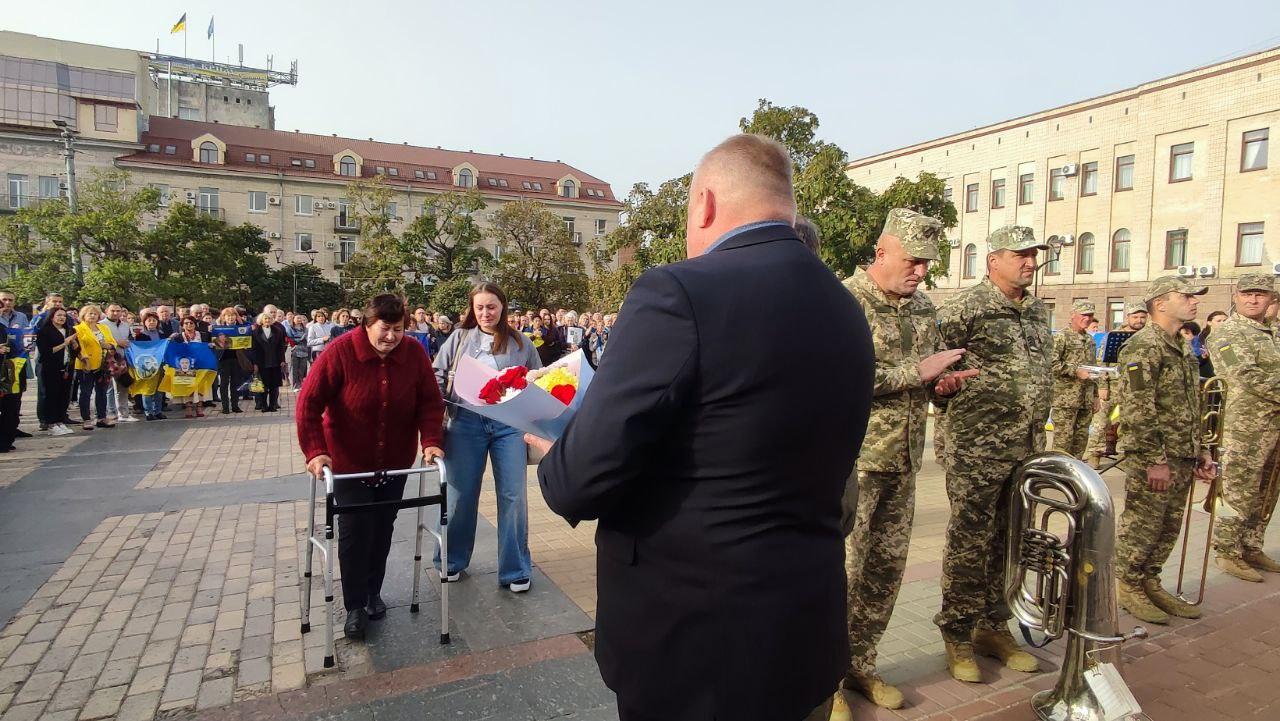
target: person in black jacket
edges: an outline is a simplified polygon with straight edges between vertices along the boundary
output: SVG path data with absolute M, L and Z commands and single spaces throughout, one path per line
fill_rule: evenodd
M 77 346 L 76 337 L 64 309 L 58 308 L 50 312 L 47 320 L 37 330 L 36 345 L 39 358 L 39 382 L 45 391 L 38 401 L 37 414 L 41 424 L 47 426 L 52 435 L 65 435 L 73 432 L 68 426 L 67 408 L 69 402 L 73 365 L 71 361 L 75 357 Z
M 598 588 L 596 654 L 604 682 L 616 692 L 621 720 L 826 721 L 836 689 L 849 664 L 841 500 L 865 433 L 872 395 L 874 356 L 868 324 L 857 302 L 795 234 L 790 157 L 778 143 L 760 136 L 739 134 L 706 155 L 691 180 L 686 261 L 650 269 L 637 280 L 624 302 L 615 333 L 579 410 L 555 445 L 526 436 L 527 442 L 548 452 L 537 472 L 546 503 L 571 523 L 597 518 Z M 746 316 L 760 327 L 787 327 L 797 339 L 785 352 L 743 336 L 738 318 Z
M 279 408 L 279 389 L 282 384 L 287 344 L 284 326 L 274 320 L 274 314 L 264 313 L 258 315 L 258 321 L 254 328 L 251 352 L 254 372 L 261 378 L 264 388 L 260 401 L 264 412 L 277 412 Z

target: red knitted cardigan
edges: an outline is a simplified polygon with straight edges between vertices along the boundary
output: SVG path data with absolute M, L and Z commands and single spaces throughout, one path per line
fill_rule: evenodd
M 420 447 L 442 447 L 444 405 L 429 358 L 421 344 L 407 337 L 383 359 L 375 351 L 361 326 L 330 342 L 311 367 L 297 400 L 296 415 L 300 446 L 308 461 L 321 454 L 332 457 L 334 474 L 407 468 L 413 466 Z

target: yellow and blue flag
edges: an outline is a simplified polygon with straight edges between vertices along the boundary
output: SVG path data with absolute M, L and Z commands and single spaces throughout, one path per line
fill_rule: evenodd
M 34 333 L 28 329 L 17 327 L 7 328 L 10 348 L 10 352 L 2 357 L 4 362 L 13 365 L 12 386 L 4 390 L 9 393 L 23 393 L 23 381 L 26 365 L 28 361 L 27 354 L 29 348 L 25 338 L 29 335 L 34 338 Z
M 205 396 L 211 392 L 217 373 L 217 361 L 211 349 L 206 344 L 198 342 L 169 342 L 164 359 L 164 375 L 157 388 L 175 397 L 183 397 L 198 393 Z
M 212 15 L 211 17 L 207 32 L 207 39 L 211 39 L 214 34 L 214 19 Z
M 169 340 L 159 340 L 155 341 L 134 341 L 124 350 L 132 381 L 129 388 L 129 395 L 151 395 L 155 393 L 164 374 L 163 369 L 165 354 L 169 344 Z
M 227 338 L 227 348 L 235 350 L 249 349 L 252 345 L 252 324 L 245 323 L 236 325 L 213 325 L 210 330 L 215 338 L 222 336 Z
M 184 12 L 178 21 L 174 25 L 171 30 L 171 35 L 186 29 L 187 14 Z

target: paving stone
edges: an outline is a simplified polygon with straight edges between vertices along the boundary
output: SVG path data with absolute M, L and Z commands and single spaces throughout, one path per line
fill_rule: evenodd
M 240 651 L 240 659 L 260 658 L 268 656 L 272 648 L 272 637 L 268 635 L 266 636 L 256 636 L 243 639 Z
M 110 651 L 114 646 L 116 640 L 119 636 L 119 631 L 94 631 L 86 640 L 81 650 L 82 653 L 94 653 L 102 651 Z
M 34 703 L 18 705 L 11 705 L 6 711 L 3 717 L 0 717 L 0 721 L 35 721 L 42 718 L 42 713 L 47 704 L 42 701 Z
M 65 681 L 59 686 L 50 703 L 49 708 L 53 710 L 82 709 L 94 689 L 94 680 L 89 678 L 79 679 L 80 680 Z
M 75 647 L 52 647 L 44 656 L 34 669 L 35 673 L 55 671 L 64 672 L 71 666 L 78 654 L 79 649 Z
M 162 693 L 158 692 L 130 695 L 126 697 L 116 715 L 116 721 L 151 721 L 154 717 Z
M 205 623 L 192 626 L 188 626 L 184 631 L 181 637 L 180 646 L 195 646 L 203 644 L 207 644 L 211 641 L 214 630 L 213 623 Z
M 14 703 L 19 705 L 23 704 L 49 700 L 53 695 L 55 690 L 64 676 L 61 672 L 33 673 L 22 686 L 14 699 Z
M 99 688 L 90 697 L 79 717 L 83 721 L 88 721 L 92 719 L 106 718 L 115 714 L 119 708 L 127 690 L 127 686 L 118 686 L 110 688 Z
M 28 665 L 33 665 L 39 662 L 51 644 L 47 641 L 35 643 L 22 643 L 9 655 L 4 664 L 5 667 Z
M 140 668 L 159 664 L 168 665 L 175 655 L 178 647 L 178 640 L 174 638 L 161 641 L 152 641 L 148 643 L 139 662 Z
M 95 653 L 85 654 L 83 653 L 75 659 L 66 673 L 65 679 L 68 681 L 86 678 L 96 679 L 106 665 L 109 653 L 104 651 Z
M 147 642 L 147 636 L 130 636 L 118 640 L 111 653 L 109 659 L 114 661 L 120 659 L 141 656 Z
M 306 674 L 303 662 L 299 661 L 280 666 L 272 667 L 272 692 L 277 693 L 302 687 L 305 683 Z
M 167 665 L 156 665 L 138 669 L 129 688 L 129 694 L 134 695 L 164 691 L 169 670 Z
M 136 670 L 138 661 L 136 657 L 114 660 L 109 660 L 96 683 L 96 688 L 102 688 L 126 685 L 131 681 Z
M 201 685 L 197 701 L 197 709 L 203 709 L 226 705 L 232 702 L 234 687 L 234 678 L 227 677 L 205 682 Z
M 172 666 L 174 673 L 198 670 L 202 673 L 208 653 L 208 646 L 196 646 L 194 647 L 179 647 Z
M 254 658 L 242 660 L 238 665 L 237 685 L 242 687 L 255 686 L 270 682 L 272 677 L 270 660 L 266 658 Z
M 202 669 L 171 674 L 168 678 L 161 699 L 162 706 L 175 702 L 184 701 L 189 701 L 194 704 L 202 679 Z

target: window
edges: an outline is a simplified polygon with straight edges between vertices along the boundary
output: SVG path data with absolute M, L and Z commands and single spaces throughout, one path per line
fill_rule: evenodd
M 1094 235 L 1086 232 L 1080 235 L 1077 241 L 1076 248 L 1076 273 L 1093 273 L 1095 240 Z
M 1046 252 L 1048 258 L 1045 264 L 1045 276 L 1051 276 L 1061 275 L 1061 248 L 1052 248 Z
M 395 177 L 398 177 L 399 173 L 398 168 L 392 167 L 388 169 L 388 175 Z
M 188 120 L 193 120 L 198 121 L 202 120 L 200 111 L 196 108 L 180 105 L 178 115 L 179 119 Z
M 1130 249 L 1131 235 L 1129 229 L 1121 228 L 1114 233 L 1112 240 L 1110 270 L 1116 272 L 1127 272 L 1130 268 Z
M 1019 176 L 1019 193 L 1018 204 L 1021 205 L 1031 204 L 1033 202 L 1034 184 L 1034 173 L 1027 173 Z
M 376 166 L 375 171 L 376 175 L 385 175 L 386 171 L 385 166 Z
M 1080 192 L 1081 196 L 1092 196 L 1097 194 L 1098 182 L 1098 162 L 1083 163 L 1080 184 Z
M 1134 154 L 1117 157 L 1116 162 L 1115 191 L 1119 192 L 1132 190 L 1134 186 Z
M 392 218 L 396 218 L 398 215 L 398 202 L 392 201 L 387 203 L 386 209 L 386 213 L 387 217 Z
M 561 185 L 561 196 L 568 198 L 573 198 L 577 196 L 576 191 L 576 184 L 571 180 L 565 180 Z
M 571 237 L 575 234 L 575 217 L 562 217 L 563 222 L 564 222 L 570 236 Z
M 355 177 L 357 172 L 357 165 L 353 157 L 349 156 L 343 156 L 339 162 L 339 174 L 342 176 L 351 177 Z
M 217 188 L 201 187 L 198 192 L 198 207 L 201 212 L 212 215 L 218 215 L 218 211 L 220 206 L 219 191 Z
M 505 179 L 500 178 L 498 181 L 500 187 L 505 187 L 503 188 L 509 187 L 508 183 L 509 182 Z
M 1241 172 L 1245 172 L 1264 169 L 1267 167 L 1268 138 L 1268 128 L 1243 133 L 1242 146 Z
M 160 144 L 149 144 L 147 147 L 148 152 L 153 153 L 160 153 Z
M 1237 248 L 1237 266 L 1262 265 L 1264 250 L 1264 223 L 1260 222 L 1244 223 L 1238 225 Z
M 1115 330 L 1120 328 L 1124 325 L 1125 309 L 1125 301 L 1121 298 L 1108 298 L 1108 309 L 1107 326 L 1108 330 Z
M 338 202 L 336 225 L 341 228 L 355 228 L 355 220 L 351 213 L 351 205 L 349 200 L 345 199 L 339 199 Z
M 264 191 L 248 191 L 248 208 L 249 212 L 266 212 L 267 208 L 267 193 Z
M 170 186 L 166 184 L 151 184 L 150 187 L 155 188 L 159 193 L 159 207 L 168 207 L 170 203 Z
M 116 131 L 118 127 L 118 108 L 114 106 L 104 105 L 94 105 L 94 114 L 95 130 Z
M 953 193 L 952 188 L 948 186 L 944 188 L 943 195 L 944 202 L 948 203 L 952 203 Z
M 1192 179 L 1194 143 L 1185 143 L 1171 146 L 1170 159 L 1169 182 L 1180 182 Z
M 976 277 L 977 269 L 977 249 L 975 244 L 970 243 L 964 248 L 962 267 L 962 277 L 966 279 L 971 279 Z
M 172 155 L 176 155 L 176 146 L 172 145 L 166 145 L 164 148 L 164 154 Z
M 258 159 L 259 163 L 264 164 L 270 164 L 270 155 L 266 154 L 259 154 Z
M 304 167 L 312 169 L 316 168 L 316 161 L 313 159 L 304 159 Z
M 469 169 L 463 168 L 458 172 L 456 184 L 460 187 L 469 188 L 473 186 L 473 178 L 472 173 Z
M 532 184 L 528 181 L 522 181 L 522 188 L 526 190 L 531 190 L 532 188 Z
M 292 158 L 290 161 L 290 165 L 294 167 L 302 167 L 302 159 Z
M 991 195 L 991 208 L 996 209 L 1005 207 L 1006 199 L 1006 193 L 1005 186 L 1006 182 L 1004 178 L 992 180 Z
M 54 199 L 60 197 L 60 182 L 57 177 L 51 176 L 40 176 L 38 179 L 38 194 L 41 199 Z
M 339 237 L 338 263 L 344 264 L 349 263 L 352 257 L 356 253 L 357 244 L 354 239 L 343 237 Z
M 437 173 L 434 171 L 427 171 L 426 174 L 427 179 L 433 181 L 437 180 Z
M 246 153 L 244 159 L 246 163 L 256 163 L 256 155 L 253 153 Z
M 22 175 L 8 174 L 9 209 L 14 209 L 27 207 L 29 198 L 29 181 L 28 176 Z
M 585 188 L 587 189 L 583 189 L 588 197 L 594 197 L 595 193 L 594 189 L 589 188 Z
M 295 215 L 313 215 L 313 197 L 310 195 L 295 195 Z
M 300 233 L 295 233 L 295 250 L 301 252 L 309 252 L 313 250 L 312 234 L 298 232 Z
M 1063 199 L 1065 195 L 1065 190 L 1066 176 L 1062 168 L 1056 168 L 1050 170 L 1050 175 L 1048 193 L 1048 201 L 1059 201 Z
M 978 208 L 979 188 L 977 183 L 966 185 L 966 212 L 976 212 Z
M 1187 231 L 1183 229 L 1167 231 L 1166 236 L 1165 269 L 1173 269 L 1186 264 L 1187 250 Z
M 199 162 L 203 163 L 216 164 L 219 162 L 219 151 L 217 145 L 211 142 L 207 141 L 200 145 L 199 152 Z
M 420 170 L 415 170 L 415 179 L 425 179 L 425 175 L 424 171 Z
M 595 224 L 595 236 L 602 236 L 606 234 L 607 221 L 604 219 L 596 219 Z
M 496 187 L 498 186 L 497 179 L 490 177 L 491 178 L 487 178 L 488 185 L 493 186 L 491 187 Z
M 542 191 L 543 189 L 541 182 L 534 181 L 533 185 L 535 191 Z

